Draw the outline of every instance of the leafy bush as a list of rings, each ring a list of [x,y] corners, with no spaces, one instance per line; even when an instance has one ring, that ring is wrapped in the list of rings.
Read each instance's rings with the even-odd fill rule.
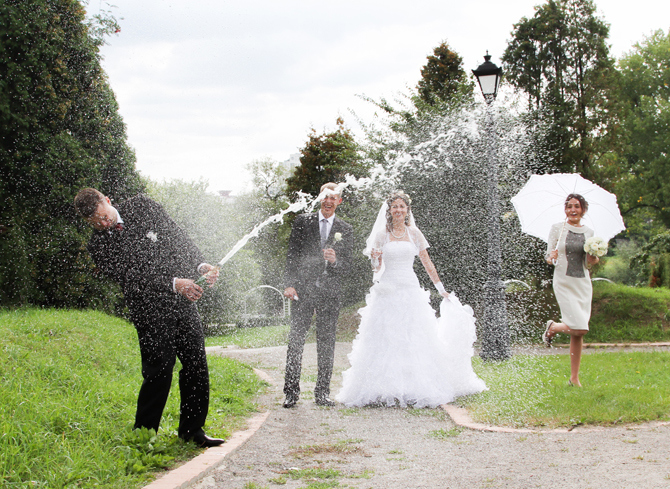
[[[631,257],[630,263],[632,268],[648,273],[649,281],[649,285],[653,287],[665,286],[666,287],[670,286],[670,258],[668,255],[670,252],[670,231],[668,231],[657,235],[641,248],[638,253]]]
[[[33,305],[63,307],[89,307],[114,301],[115,292],[91,277],[92,264],[84,247],[91,230],[75,215],[72,202],[80,187],[94,186],[113,198],[134,195],[142,186],[135,168],[135,155],[126,142],[125,126],[118,112],[118,105],[100,64],[99,46],[102,39],[91,35],[82,3],[70,0],[0,1],[0,79],[0,243],[0,306]],[[105,33],[104,24],[96,33]]]
[[[601,265],[595,272],[593,276],[607,279],[620,284],[631,286],[646,285],[648,281],[648,276],[646,271],[639,267],[631,266],[631,258],[640,252],[641,246],[632,240],[617,240],[615,244],[610,250],[607,256],[601,259]]]

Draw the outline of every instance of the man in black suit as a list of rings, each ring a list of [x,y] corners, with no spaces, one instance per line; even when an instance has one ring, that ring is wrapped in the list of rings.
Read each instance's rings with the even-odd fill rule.
[[[138,397],[135,428],[146,427],[157,431],[171,386],[173,370],[177,356],[183,366],[179,374],[181,406],[178,436],[185,440],[190,440],[201,446],[209,447],[221,445],[225,440],[208,437],[203,430],[209,406],[209,379],[202,326],[195,303],[202,295],[202,288],[193,281],[201,275],[208,275],[208,283],[212,286],[218,277],[218,271],[206,262],[196,246],[168,215],[160,204],[142,195],[131,198],[115,208],[108,197],[93,188],[81,189],[75,199],[75,209],[95,230],[88,244],[88,250],[98,269],[121,286],[131,319],[137,330],[141,353],[143,382]]]
[[[335,210],[342,201],[335,183],[327,183],[321,187],[321,194],[325,193],[319,213],[297,215],[289,241],[284,281],[285,288],[284,295],[293,300],[291,311],[291,326],[288,345],[284,392],[286,397],[283,407],[288,408],[294,407],[299,398],[301,365],[305,339],[311,324],[312,316],[316,313],[318,376],[314,393],[316,405],[333,406],[334,402],[328,398],[333,367],[337,320],[340,308],[341,278],[350,268],[353,243],[353,231],[352,226],[335,216]]]

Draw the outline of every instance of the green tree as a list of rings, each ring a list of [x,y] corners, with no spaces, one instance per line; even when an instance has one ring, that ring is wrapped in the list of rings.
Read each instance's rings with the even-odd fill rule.
[[[270,158],[261,158],[253,161],[247,165],[247,170],[252,174],[252,184],[254,189],[253,193],[264,199],[276,202],[284,198],[288,195],[287,184],[287,180],[290,176],[292,171],[287,162],[278,162]]]
[[[315,196],[319,194],[321,186],[327,182],[342,182],[347,174],[357,177],[365,176],[368,170],[359,154],[358,147],[352,134],[344,125],[344,121],[338,117],[337,122],[337,129],[333,132],[319,135],[312,129],[307,143],[301,150],[300,165],[296,167],[292,175],[287,180],[287,190],[291,196],[299,191]]]
[[[3,239],[0,248],[0,305],[11,305],[28,303],[49,306],[86,306],[110,304],[108,290],[87,275],[93,266],[84,248],[90,232],[74,214],[72,203],[75,194],[82,186],[95,186],[114,198],[122,198],[136,193],[142,187],[134,166],[134,155],[126,142],[125,128],[118,112],[118,107],[100,64],[99,48],[102,35],[115,25],[113,20],[99,21],[95,37],[90,34],[82,5],[76,0],[6,0],[0,4],[0,230]]]
[[[452,50],[446,42],[442,43],[434,49],[433,54],[427,57],[428,61],[421,71],[421,78],[417,87],[419,101],[431,107],[438,106],[455,98],[468,100],[472,97],[473,85],[463,68],[463,62],[462,57]],[[420,107],[422,103],[416,103]]]
[[[659,233],[658,224],[666,228],[670,227],[670,31],[666,34],[663,30],[659,30],[635,45],[632,51],[621,58],[619,62],[621,74],[621,99],[626,105],[624,128],[627,146],[619,162],[620,173],[617,190],[627,221],[631,220],[637,232],[650,231]]]
[[[578,172],[587,178],[598,180],[599,166],[606,163],[600,159],[612,149],[616,135],[612,128],[616,127],[616,100],[613,96],[616,82],[616,73],[607,42],[609,27],[604,21],[596,16],[594,3],[590,0],[549,0],[536,8],[535,15],[530,19],[525,17],[513,27],[512,38],[503,56],[506,80],[527,94],[529,107],[538,110],[538,117],[549,116],[553,123],[546,135],[544,143],[549,150],[555,165],[562,171]]]

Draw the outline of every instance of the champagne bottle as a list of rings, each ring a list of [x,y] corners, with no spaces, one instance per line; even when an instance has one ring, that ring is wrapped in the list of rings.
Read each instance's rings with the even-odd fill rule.
[[[195,284],[200,286],[204,288],[207,282],[207,279],[219,271],[219,267],[218,266],[213,268],[203,275],[200,276],[195,282]]]

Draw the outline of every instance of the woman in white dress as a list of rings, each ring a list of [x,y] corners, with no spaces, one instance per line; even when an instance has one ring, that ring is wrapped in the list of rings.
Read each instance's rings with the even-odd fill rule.
[[[361,322],[349,356],[351,367],[343,373],[343,386],[335,399],[348,406],[383,405],[390,407],[396,406],[433,407],[453,401],[456,397],[480,392],[486,389],[484,382],[472,370],[473,343],[476,339],[475,320],[470,307],[461,305],[455,295],[447,293],[427,252],[428,244],[412,218],[409,197],[401,192],[395,192],[384,204],[368,241],[365,253],[371,258],[376,281],[366,298],[367,305],[359,310]],[[412,266],[417,255],[437,289],[444,298],[440,307],[441,315],[439,320],[430,304],[430,292],[421,288]]]
[[[599,257],[590,255],[584,251],[584,242],[594,234],[593,230],[581,224],[581,219],[588,209],[588,204],[582,195],[572,193],[566,197],[565,206],[566,221],[555,224],[551,228],[545,257],[547,262],[554,265],[553,288],[561,313],[561,322],[548,321],[542,338],[547,347],[551,346],[552,339],[558,332],[570,335],[571,374],[569,384],[581,387],[579,375],[584,335],[588,332],[592,298],[592,285],[588,268],[599,261]]]

